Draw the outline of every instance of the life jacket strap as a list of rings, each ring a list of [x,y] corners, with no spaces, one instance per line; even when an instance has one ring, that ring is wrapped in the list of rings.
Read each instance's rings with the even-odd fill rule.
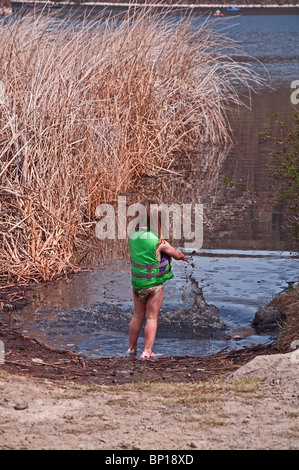
[[[170,264],[169,260],[166,260],[158,264],[148,264],[142,265],[137,263],[131,262],[132,266],[139,269],[147,269],[147,273],[138,273],[132,270],[132,275],[136,277],[142,278],[146,278],[148,280],[152,280],[152,279],[157,277],[161,277],[168,273],[171,269],[170,265],[169,268],[164,271],[156,273],[152,273],[151,271],[152,269],[156,269],[167,266],[169,264]]]
[[[133,267],[141,269],[148,269],[146,270],[157,269],[166,266],[169,264],[169,260],[166,260],[158,264],[143,264],[145,265],[135,263],[132,261],[131,263]]]

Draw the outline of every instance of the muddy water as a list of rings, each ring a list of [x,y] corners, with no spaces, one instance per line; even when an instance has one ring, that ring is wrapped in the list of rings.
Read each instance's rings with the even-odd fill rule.
[[[211,354],[225,347],[229,349],[272,340],[269,335],[260,335],[249,328],[255,311],[261,306],[266,304],[278,293],[287,287],[288,283],[298,279],[298,258],[292,255],[293,245],[286,239],[284,210],[281,204],[273,202],[274,183],[267,173],[266,167],[272,147],[258,135],[264,130],[270,134],[274,133],[273,114],[277,111],[283,119],[290,122],[295,110],[290,101],[290,81],[297,79],[298,53],[293,46],[299,42],[298,15],[248,15],[239,18],[234,33],[237,39],[243,39],[246,52],[253,54],[268,67],[273,89],[265,87],[252,97],[251,110],[243,108],[231,115],[230,119],[234,134],[234,143],[230,149],[210,149],[198,147],[188,158],[175,160],[169,169],[158,176],[144,178],[135,190],[126,195],[128,203],[146,196],[160,197],[166,204],[202,203],[204,208],[204,235],[202,248],[191,253],[190,265],[173,262],[174,278],[165,284],[165,296],[156,343],[156,352],[165,355]],[[10,319],[14,327],[57,347],[69,348],[88,356],[99,357],[122,355],[127,347],[127,329],[132,310],[132,303],[127,245],[124,241],[117,243],[107,242],[94,249],[94,255],[86,265],[92,269],[73,278],[50,285],[37,287],[32,294],[32,304],[21,312],[16,312]],[[239,327],[243,328],[240,339],[227,339],[227,334]],[[232,187],[225,186],[223,178],[232,180]],[[185,240],[178,240],[176,244],[182,246]]]
[[[165,284],[165,299],[161,313],[155,351],[163,355],[211,354],[225,347],[231,349],[253,344],[267,343],[272,338],[266,334],[258,334],[250,328],[251,321],[258,308],[270,301],[273,296],[284,289],[298,274],[298,259],[289,257],[289,253],[221,250],[197,254],[190,256],[191,264],[182,266],[178,261],[173,263],[174,278]],[[74,350],[91,357],[109,357],[123,354],[127,346],[127,330],[132,311],[129,262],[125,260],[102,261],[99,266],[90,272],[86,272],[67,280],[34,289],[31,305],[18,314],[14,313],[13,323],[16,328],[59,348],[62,347]],[[202,293],[209,306],[216,306],[216,311],[201,311]],[[227,334],[239,328],[236,339],[226,339]],[[143,344],[140,338],[140,349]]]

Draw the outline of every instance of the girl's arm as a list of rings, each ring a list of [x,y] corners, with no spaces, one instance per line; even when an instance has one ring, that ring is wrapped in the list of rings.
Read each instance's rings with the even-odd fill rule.
[[[166,240],[162,240],[159,246],[158,247],[158,251],[163,252],[168,255],[177,260],[182,260],[189,263],[189,261],[188,259],[181,251],[177,250],[169,244]]]

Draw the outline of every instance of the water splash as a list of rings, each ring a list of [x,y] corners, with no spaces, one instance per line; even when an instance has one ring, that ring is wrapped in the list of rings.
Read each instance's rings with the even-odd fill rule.
[[[203,290],[199,285],[197,280],[189,273],[187,283],[182,288],[182,305],[174,310],[169,310],[161,311],[159,329],[165,334],[166,332],[176,334],[180,333],[185,337],[192,337],[205,338],[213,336],[219,336],[226,329],[226,325],[220,320],[220,313],[218,309],[215,305],[211,305],[207,303],[204,297]]]

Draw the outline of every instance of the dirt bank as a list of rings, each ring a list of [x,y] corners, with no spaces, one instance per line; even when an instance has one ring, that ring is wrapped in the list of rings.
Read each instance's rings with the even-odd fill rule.
[[[256,347],[230,353],[223,352],[213,357],[160,359],[155,361],[142,361],[131,358],[85,360],[72,353],[52,350],[36,341],[2,327],[0,338],[5,345],[5,363],[0,366],[1,449],[76,449],[137,450],[246,449],[299,449],[299,366],[291,361],[290,356],[286,354],[279,357],[273,347]]]

